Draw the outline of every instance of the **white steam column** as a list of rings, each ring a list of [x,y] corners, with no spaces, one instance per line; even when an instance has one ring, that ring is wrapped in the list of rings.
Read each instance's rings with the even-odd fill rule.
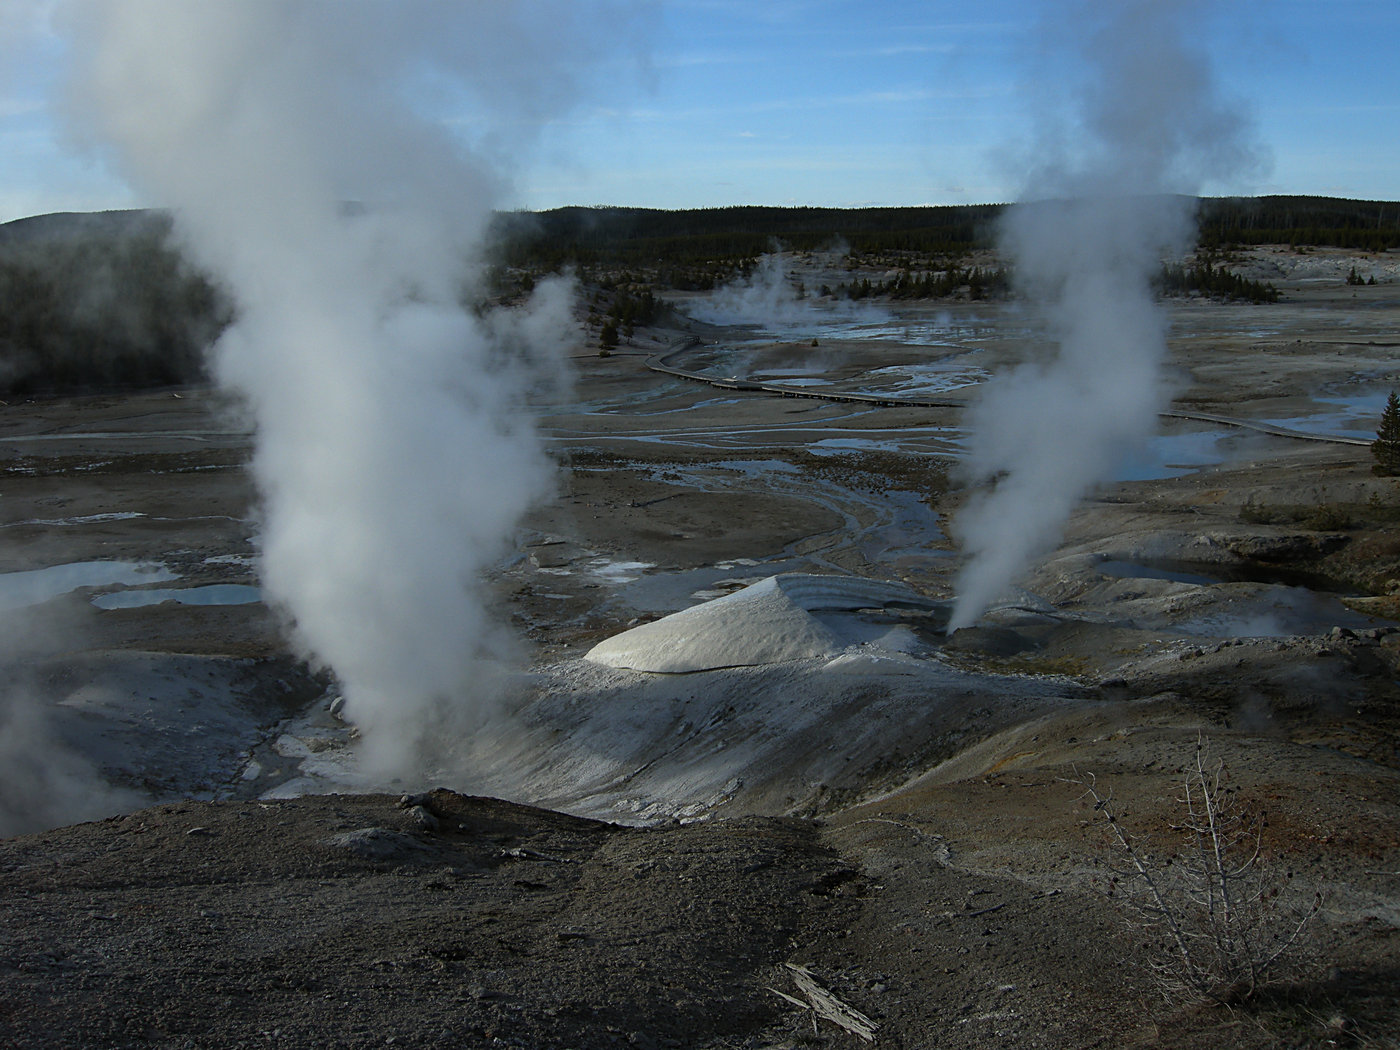
[[[346,690],[348,715],[364,729],[369,763],[381,771],[413,771],[425,743],[467,730],[486,697],[482,661],[499,649],[499,632],[484,610],[480,581],[527,507],[551,491],[554,475],[521,402],[531,374],[558,374],[570,332],[571,287],[545,281],[524,311],[479,314],[466,306],[480,299],[479,246],[504,184],[500,160],[525,147],[520,139],[580,99],[579,55],[603,55],[618,26],[567,0],[473,3],[360,0],[72,0],[65,9],[78,70],[71,95],[77,126],[105,148],[144,198],[171,206],[188,251],[224,283],[236,303],[237,321],[215,349],[218,379],[243,397],[256,422],[255,472],[262,500],[262,583],[269,600],[283,610],[304,655],[335,670]]]
[[[968,481],[982,485],[956,519],[955,531],[966,559],[956,582],[957,597],[948,630],[971,626],[1055,542],[1075,505],[1093,486],[1110,479],[1122,456],[1151,437],[1167,395],[1159,374],[1166,346],[1165,320],[1150,285],[1164,258],[1187,250],[1193,239],[1194,199],[1204,183],[1258,162],[1242,141],[1243,120],[1217,98],[1199,34],[1206,5],[1172,0],[1128,0],[1117,3],[1052,3],[1056,17],[1047,26],[1049,68],[1036,71],[1035,90],[1040,97],[1055,84],[1067,85],[1062,113],[1037,113],[1038,144],[1027,191],[1005,216],[1000,238],[1017,286],[1046,325],[1045,355],[993,380],[969,415],[972,438],[964,469]]]

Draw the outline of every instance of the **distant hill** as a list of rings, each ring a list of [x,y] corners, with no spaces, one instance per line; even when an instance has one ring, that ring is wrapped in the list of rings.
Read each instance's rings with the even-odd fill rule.
[[[200,381],[205,375],[204,352],[231,318],[230,306],[211,281],[188,264],[170,243],[171,217],[165,212],[132,210],[94,213],[61,213],[29,217],[0,225],[0,397],[33,396],[143,388]]]
[[[0,224],[0,248],[18,244],[129,237],[157,233],[163,236],[169,232],[172,220],[168,212],[148,209],[130,209],[95,212],[60,212],[27,217]]]
[[[172,217],[156,209],[38,215],[0,224],[0,397],[139,388],[196,381],[205,377],[205,351],[232,318],[231,301],[182,257],[171,241]],[[587,274],[635,268],[658,285],[707,288],[776,244],[805,251],[843,245],[858,253],[892,253],[950,260],[994,241],[997,221],[1005,204],[862,209],[743,207],[679,210],[603,207],[498,214],[494,228],[499,262],[533,273],[572,265]],[[1302,196],[1268,196],[1252,198],[1208,198],[1197,201],[1201,241],[1210,248],[1265,243],[1336,246],[1371,251],[1400,248],[1400,203]]]
[[[958,254],[991,240],[1001,204],[955,206],[851,209],[758,207],[754,206],[669,211],[618,207],[571,207],[533,213],[507,213],[497,217],[496,232],[504,246],[507,261],[517,265],[596,264],[692,264],[700,261],[755,256],[771,249],[775,241],[795,250],[815,250],[844,244],[858,251],[899,249],[942,254]]]
[[[1199,214],[1201,242],[1213,246],[1236,244],[1282,244],[1338,247],[1377,251],[1400,247],[1400,203],[1305,196],[1264,196],[1249,198],[1210,198],[1201,200]]]
[[[651,265],[749,257],[768,251],[775,240],[794,250],[815,250],[842,242],[861,252],[909,251],[935,255],[955,255],[994,242],[996,224],[1005,204],[857,209],[749,207],[673,210],[614,207],[570,207],[535,213],[511,213],[498,216],[497,228],[506,261],[518,265]],[[1201,198],[1197,203],[1201,240],[1208,245],[1275,243],[1349,247],[1376,251],[1400,247],[1400,203],[1299,196],[1267,196],[1251,198]]]

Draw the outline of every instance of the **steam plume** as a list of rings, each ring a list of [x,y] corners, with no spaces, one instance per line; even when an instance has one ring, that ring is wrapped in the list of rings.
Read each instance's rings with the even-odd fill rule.
[[[0,838],[36,831],[62,824],[101,817],[137,806],[141,800],[135,792],[113,787],[90,760],[65,740],[64,732],[42,685],[40,666],[65,650],[79,627],[54,608],[41,609],[0,610]]]
[[[577,95],[576,56],[598,51],[584,25],[610,26],[600,12],[563,0],[461,4],[447,0],[146,0],[141,4],[74,0],[67,10],[80,64],[73,92],[73,113],[149,199],[170,204],[189,251],[228,286],[239,319],[216,346],[216,374],[245,399],[257,423],[255,470],[264,504],[262,582],[268,597],[286,611],[304,653],[334,669],[346,691],[348,713],[364,728],[372,766],[403,769],[426,739],[460,730],[483,695],[478,663],[500,638],[483,608],[480,575],[498,556],[521,512],[552,489],[552,473],[521,404],[529,378],[525,357],[556,371],[569,331],[571,289],[558,281],[543,283],[523,316],[508,318],[463,307],[480,300],[478,254],[492,207],[504,189],[503,162]],[[470,114],[449,136],[444,116]]]
[[[1028,192],[1006,215],[1000,238],[1021,291],[1044,318],[1049,359],[1031,362],[991,382],[968,419],[974,433],[965,468],[972,481],[996,483],[973,497],[955,523],[967,560],[959,576],[950,630],[969,625],[1055,540],[1076,502],[1094,485],[1110,478],[1122,455],[1150,437],[1167,396],[1159,375],[1166,344],[1165,319],[1155,303],[1150,282],[1164,256],[1189,249],[1193,202],[1177,194],[1198,192],[1202,181],[1232,173],[1252,159],[1242,140],[1243,121],[1216,97],[1206,56],[1194,43],[1202,5],[1176,0],[1127,0],[1112,4],[1058,4],[1056,22],[1083,74],[1072,99],[1073,118],[1061,126],[1041,115],[1044,135]]]
[[[799,296],[799,289],[787,275],[787,257],[777,250],[761,256],[752,273],[727,283],[692,309],[693,316],[702,321],[714,324],[748,324],[772,327],[796,326],[834,320],[881,320],[889,317],[888,312],[870,302],[844,300],[815,306],[813,300]]]

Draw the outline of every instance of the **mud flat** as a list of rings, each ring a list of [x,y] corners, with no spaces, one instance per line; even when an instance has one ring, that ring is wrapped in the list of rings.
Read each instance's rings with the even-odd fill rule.
[[[1263,248],[1236,265],[1285,291],[1273,306],[1170,303],[1175,403],[1159,439],[1078,510],[1060,547],[976,627],[944,635],[955,555],[946,526],[964,495],[947,471],[964,437],[957,400],[1034,346],[1035,332],[1015,303],[950,303],[880,320],[768,333],[687,323],[644,331],[608,358],[580,348],[573,396],[543,408],[545,434],[565,478],[558,500],[534,514],[492,579],[496,603],[534,648],[501,714],[460,746],[457,765],[385,795],[280,795],[359,788],[349,730],[324,710],[334,691],[286,656],[276,618],[253,597],[257,525],[246,472],[250,437],[214,395],[199,390],[6,406],[0,413],[0,564],[34,643],[5,657],[68,750],[125,792],[130,815],[0,842],[0,1035],[22,1045],[225,1045],[317,1039],[346,1045],[785,1046],[814,1038],[787,963],[805,965],[831,994],[880,1025],[877,1046],[1395,1046],[1400,875],[1400,756],[1396,744],[1400,638],[1387,597],[1400,573],[1398,480],[1373,476],[1365,446],[1387,390],[1400,384],[1400,284],[1344,285],[1347,265],[1394,266],[1394,257],[1305,257]],[[1323,899],[1286,981],[1232,1012],[1161,997],[1149,972],[1152,940],[1105,890],[1119,864],[1083,795],[1091,773],[1159,852],[1174,848],[1182,775],[1201,741],[1228,766],[1231,789],[1269,811],[1261,861],[1285,913]],[[706,638],[686,637],[703,659],[681,674],[586,657],[643,626],[653,648],[680,612],[775,577],[872,580],[861,602],[801,598],[771,617],[806,645],[727,667]],[[951,407],[882,406],[725,389],[651,371],[647,362],[689,343],[687,369],[822,390],[936,395]],[[1300,441],[1235,425],[1235,420],[1353,441]],[[399,803],[399,793],[440,784],[462,791]],[[819,1041],[851,1046],[856,1038],[823,1021]]]

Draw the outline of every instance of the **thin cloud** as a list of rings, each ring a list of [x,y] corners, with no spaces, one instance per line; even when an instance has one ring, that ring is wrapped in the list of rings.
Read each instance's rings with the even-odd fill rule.
[[[697,52],[665,54],[653,57],[652,64],[659,69],[673,69],[696,68],[724,65],[751,64],[757,65],[767,60],[761,54],[732,51],[723,52]]]
[[[1010,85],[997,83],[966,90],[946,90],[926,88],[892,89],[842,94],[786,97],[725,105],[697,106],[683,108],[641,107],[627,110],[600,107],[580,116],[556,123],[574,127],[587,127],[595,123],[621,121],[678,123],[797,111],[809,111],[826,107],[917,106],[932,102],[991,100],[1006,98],[1013,92]]]
[[[1400,103],[1388,103],[1349,103],[1333,105],[1304,105],[1293,110],[1294,113],[1306,113],[1329,114],[1352,113],[1364,114],[1375,113],[1391,113],[1400,111]]]

